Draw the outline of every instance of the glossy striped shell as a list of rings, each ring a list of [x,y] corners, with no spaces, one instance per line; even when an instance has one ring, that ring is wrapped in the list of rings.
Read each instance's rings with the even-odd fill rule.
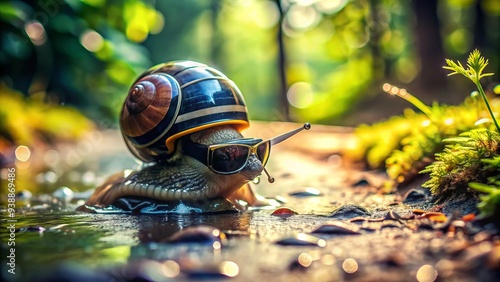
[[[181,137],[204,129],[220,125],[233,125],[240,129],[246,128],[249,124],[244,99],[237,86],[222,73],[205,65],[189,61],[178,61],[155,66],[141,75],[131,88],[123,106],[120,118],[120,125],[125,142],[132,153],[141,160],[147,162],[157,161],[168,158],[175,150],[175,141]]]

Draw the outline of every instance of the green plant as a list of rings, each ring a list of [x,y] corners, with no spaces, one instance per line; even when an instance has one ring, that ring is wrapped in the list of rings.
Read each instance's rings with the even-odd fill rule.
[[[482,121],[487,114],[482,105],[477,105],[475,99],[472,97],[465,100],[461,105],[451,106],[434,104],[430,107],[420,102],[419,109],[425,109],[425,113],[417,113],[409,109],[405,110],[403,116],[395,116],[385,121],[370,125],[362,125],[354,130],[359,144],[347,153],[353,160],[363,160],[371,169],[386,169],[388,176],[397,183],[405,183],[418,176],[418,172],[434,160],[434,154],[443,150],[444,146],[441,140],[452,137],[473,129],[490,127],[491,123]],[[417,98],[405,91],[403,97],[400,95],[401,89],[386,84],[383,89],[396,96],[403,98],[408,101],[417,100]],[[493,104],[494,109],[500,109],[499,104]]]
[[[475,49],[470,54],[467,61],[467,68],[466,70],[458,60],[456,64],[453,60],[446,59],[447,66],[443,66],[444,69],[452,70],[453,72],[449,74],[449,76],[457,74],[461,74],[468,78],[475,84],[478,89],[481,96],[490,114],[493,121],[498,132],[500,132],[500,127],[494,115],[489,102],[484,91],[480,81],[483,77],[492,76],[494,73],[483,73],[483,71],[488,64],[488,60],[481,56],[479,50]]]
[[[480,196],[481,201],[478,205],[478,207],[485,216],[499,213],[500,201],[500,175],[498,174],[500,171],[500,157],[497,156],[490,159],[484,159],[482,160],[490,170],[498,172],[496,175],[488,178],[488,184],[473,182],[469,183],[469,187],[474,189],[485,194]]]
[[[422,112],[405,111],[404,117],[393,117],[386,121],[370,126],[364,125],[357,128],[356,133],[360,145],[355,156],[362,156],[366,162],[374,168],[385,161],[387,175],[397,183],[405,183],[419,174],[429,174],[430,179],[422,185],[428,188],[439,199],[445,199],[450,196],[466,193],[482,193],[478,206],[483,215],[491,215],[500,211],[500,128],[493,112],[500,110],[498,101],[489,101],[479,80],[494,73],[482,73],[489,61],[482,57],[478,50],[474,50],[468,57],[466,69],[461,63],[448,60],[445,68],[453,71],[450,75],[461,74],[473,81],[478,89],[459,106],[435,105],[429,107],[405,90],[385,83],[383,89],[388,93],[405,99]],[[477,101],[477,96],[481,96],[484,102],[484,106]]]
[[[470,182],[475,182],[486,183],[490,177],[494,177],[499,172],[490,166],[485,160],[496,157],[500,157],[500,136],[497,132],[486,129],[477,129],[462,133],[459,137],[449,138],[442,141],[449,144],[442,152],[436,154],[436,160],[419,173],[430,173],[430,179],[421,186],[431,189],[432,194],[441,198],[450,196],[453,193],[461,193],[466,192]]]

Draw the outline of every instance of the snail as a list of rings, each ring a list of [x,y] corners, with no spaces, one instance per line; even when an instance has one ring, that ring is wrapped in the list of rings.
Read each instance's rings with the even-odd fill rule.
[[[237,86],[221,72],[204,64],[190,61],[176,61],[155,66],[143,73],[131,86],[122,108],[119,121],[123,138],[130,152],[144,164],[141,168],[129,174],[119,173],[112,176],[102,184],[79,210],[98,212],[101,208],[112,209],[118,207],[122,210],[148,212],[174,212],[178,213],[209,212],[223,210],[242,199],[251,205],[256,202],[257,198],[247,183],[265,172],[270,182],[275,181],[264,168],[270,155],[271,146],[277,144],[304,129],[310,129],[309,124],[280,136],[266,140],[255,138],[244,138],[240,132],[249,126],[247,110],[243,96]]]

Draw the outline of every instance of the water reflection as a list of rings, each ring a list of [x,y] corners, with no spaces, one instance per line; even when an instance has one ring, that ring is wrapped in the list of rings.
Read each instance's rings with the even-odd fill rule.
[[[165,242],[176,232],[189,226],[204,225],[208,225],[217,228],[223,232],[227,230],[233,231],[249,231],[250,222],[252,217],[252,213],[240,213],[238,214],[224,214],[202,215],[167,215],[149,216],[145,215],[137,216],[139,219],[137,229],[137,237],[141,243],[160,242]]]
[[[229,234],[248,234],[252,213],[201,215],[171,215],[165,216],[137,215],[109,215],[83,214],[73,212],[75,204],[68,204],[67,209],[56,211],[62,207],[55,204],[47,204],[45,209],[40,210],[28,209],[18,217],[16,239],[16,264],[20,279],[31,279],[35,277],[48,276],[55,267],[63,267],[61,262],[78,262],[81,268],[89,272],[93,269],[100,269],[120,264],[130,265],[137,261],[156,261],[154,274],[147,272],[151,267],[141,268],[145,277],[159,277],[168,278],[176,277],[180,271],[179,262],[213,258],[217,263],[214,268],[218,274],[227,277],[233,277],[239,274],[239,266],[233,262],[221,260],[221,249],[225,244],[219,241],[214,241],[209,244],[176,243],[172,244],[166,243],[172,234],[191,226],[208,225],[215,227],[210,234],[221,237],[227,229]],[[5,230],[0,230],[0,237],[4,242],[9,235]],[[2,245],[2,254],[5,251]]]

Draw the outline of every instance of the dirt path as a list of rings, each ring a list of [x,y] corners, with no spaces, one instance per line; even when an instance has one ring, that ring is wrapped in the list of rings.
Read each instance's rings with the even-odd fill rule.
[[[341,157],[341,149],[352,145],[353,137],[349,129],[330,127],[313,127],[313,131],[300,133],[297,137],[274,147],[267,169],[277,179],[274,184],[267,183],[265,176],[255,188],[260,195],[279,199],[284,207],[292,209],[296,214],[273,215],[274,209],[254,209],[243,213],[200,215],[105,215],[74,213],[74,204],[62,209],[60,213],[42,219],[49,209],[26,212],[25,227],[41,226],[46,230],[44,237],[31,236],[19,256],[35,267],[49,263],[54,270],[44,274],[48,281],[54,277],[85,278],[99,280],[140,278],[149,281],[168,281],[172,276],[177,280],[223,280],[229,277],[237,281],[494,281],[500,278],[500,245],[491,225],[480,225],[467,214],[475,211],[473,201],[464,198],[443,206],[433,205],[427,191],[416,188],[407,199],[399,194],[381,194],[377,188],[385,181],[384,173],[357,171]],[[227,241],[209,236],[197,243],[172,240],[180,230],[199,225],[207,225],[219,229],[227,235]],[[245,136],[271,137],[297,126],[288,124],[257,124]],[[52,259],[41,259],[55,243],[60,248],[72,249],[74,253],[83,252],[92,263],[77,256],[62,255]],[[73,230],[74,235],[49,232],[51,228],[62,222],[67,222],[66,230]],[[115,154],[123,155],[123,148],[111,150],[105,146],[107,153],[99,156],[104,159]],[[123,250],[110,257],[100,255],[116,248]],[[118,142],[112,133],[103,142]],[[88,240],[75,248],[74,241]],[[91,157],[86,161],[94,164],[95,158]],[[96,234],[92,240],[87,237],[91,233]],[[198,234],[206,234],[206,230],[198,230]],[[68,240],[68,236],[77,236],[73,240]],[[77,267],[67,262],[79,263]]]

